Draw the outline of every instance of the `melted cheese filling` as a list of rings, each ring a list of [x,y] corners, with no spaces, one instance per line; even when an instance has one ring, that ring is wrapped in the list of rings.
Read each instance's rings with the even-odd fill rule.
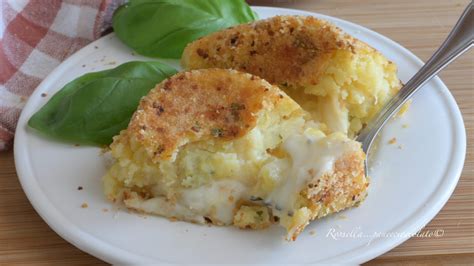
[[[173,217],[185,220],[192,221],[199,223],[205,223],[207,218],[212,220],[214,223],[224,225],[231,224],[233,219],[233,213],[237,200],[245,196],[245,192],[249,190],[241,182],[232,180],[219,180],[197,188],[191,189],[185,189],[181,191],[180,201],[176,202],[172,202],[162,197],[157,197],[146,200],[140,200],[135,198],[128,200],[124,200],[127,206],[144,212],[156,214],[168,217]]]
[[[251,201],[271,208],[273,214],[280,217],[293,215],[293,211],[298,208],[297,201],[299,194],[308,183],[333,170],[336,160],[354,149],[350,141],[341,134],[333,134],[326,137],[320,130],[308,129],[303,133],[293,134],[286,138],[281,147],[286,156],[282,158],[275,158],[262,167],[270,169],[274,172],[273,176],[278,177],[267,192],[261,191],[258,184],[250,185],[236,179],[224,179],[212,180],[207,184],[193,188],[181,188],[175,201],[168,200],[163,197],[156,197],[144,200],[134,197],[125,200],[125,204],[131,208],[146,212],[174,218],[202,223],[211,221],[216,224],[225,225],[232,224],[238,202]]]
[[[327,139],[322,133],[317,134],[296,134],[289,137],[283,144],[283,149],[289,154],[291,165],[284,173],[283,178],[266,200],[266,202],[272,204],[275,213],[280,214],[283,212],[287,214],[292,212],[296,208],[295,204],[299,194],[310,181],[332,171],[335,163],[338,158],[342,157],[344,153],[351,151],[351,147],[343,141],[331,138]]]

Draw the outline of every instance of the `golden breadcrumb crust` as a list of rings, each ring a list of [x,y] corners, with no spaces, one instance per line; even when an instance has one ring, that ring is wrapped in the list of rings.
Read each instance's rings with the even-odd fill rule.
[[[344,204],[341,205],[351,205],[355,202],[358,202],[364,198],[364,192],[368,184],[368,183],[365,177],[364,166],[365,155],[362,150],[358,150],[346,155],[342,158],[337,160],[335,164],[333,173],[316,179],[308,184],[308,189],[304,192],[307,198],[310,199],[313,204],[321,204],[335,212],[340,211],[334,206],[330,206],[336,202]],[[322,213],[318,213],[318,217],[324,216]]]
[[[128,128],[120,133],[135,137],[133,138],[146,148],[153,161],[169,159],[179,146],[183,145],[191,140],[214,138],[229,140],[241,137],[255,127],[256,121],[256,115],[262,108],[267,108],[274,103],[282,100],[291,101],[284,93],[264,80],[253,75],[232,70],[216,69],[207,69],[179,73],[157,85],[147,96],[142,99],[137,110],[133,116]],[[118,136],[117,140],[128,139]]]
[[[264,78],[272,84],[295,86],[305,86],[319,83],[318,79],[333,52],[338,49],[346,49],[354,51],[358,49],[373,49],[364,43],[344,33],[340,29],[326,21],[307,16],[277,16],[269,19],[241,25],[211,34],[188,45],[184,51],[182,58],[182,65],[187,69],[194,69],[214,67],[238,69]]]

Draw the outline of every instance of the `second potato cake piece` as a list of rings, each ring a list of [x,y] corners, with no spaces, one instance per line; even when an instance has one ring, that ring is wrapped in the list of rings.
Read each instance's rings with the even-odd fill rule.
[[[257,75],[278,86],[297,102],[317,120],[324,123],[328,128],[327,132],[341,132],[353,137],[401,87],[396,66],[375,49],[343,32],[329,22],[309,16],[276,16],[268,19],[241,25],[206,36],[188,45],[182,55],[182,65],[187,69],[213,68],[214,67],[235,69]]]

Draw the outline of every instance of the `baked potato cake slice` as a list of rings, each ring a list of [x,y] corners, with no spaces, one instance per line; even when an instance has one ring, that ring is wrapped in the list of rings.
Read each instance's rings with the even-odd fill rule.
[[[232,70],[216,69],[206,69],[179,73],[156,86],[140,103],[127,128],[115,137],[110,149],[114,162],[103,179],[105,195],[111,200],[122,202],[130,209],[196,223],[208,223],[257,229],[264,228],[277,221],[288,230],[288,239],[293,240],[310,221],[355,205],[365,198],[368,184],[363,168],[364,154],[359,144],[338,133],[326,135],[301,107],[277,87],[253,75]]]
[[[363,42],[352,37],[327,21],[308,16],[277,16],[268,19],[241,25],[212,34],[190,43],[183,52],[182,64],[185,69],[220,68],[232,68],[259,76],[273,84],[277,85],[312,115],[314,119],[323,123],[328,127],[327,132],[341,132],[353,137],[402,86],[397,76],[397,66],[388,60],[379,52]]]

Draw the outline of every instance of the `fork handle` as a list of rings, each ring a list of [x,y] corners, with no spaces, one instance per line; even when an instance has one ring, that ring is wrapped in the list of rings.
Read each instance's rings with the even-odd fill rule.
[[[356,140],[362,143],[362,148],[366,153],[369,149],[373,140],[380,130],[385,124],[401,107],[405,103],[428,81],[451,62],[474,45],[474,11],[473,2],[471,2],[464,11],[457,23],[446,39],[440,47],[424,65],[398,92],[377,114],[357,136]]]

